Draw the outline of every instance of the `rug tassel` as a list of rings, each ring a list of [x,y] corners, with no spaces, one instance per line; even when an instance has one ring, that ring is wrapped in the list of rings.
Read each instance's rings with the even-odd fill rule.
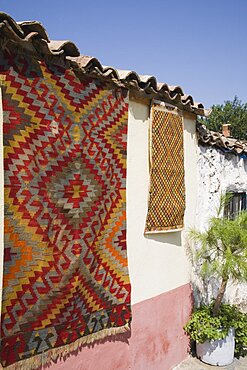
[[[116,327],[105,329],[93,334],[87,335],[86,337],[82,337],[78,339],[74,342],[68,344],[57,348],[51,349],[38,355],[36,355],[27,359],[21,360],[13,364],[3,368],[0,364],[0,369],[11,370],[35,370],[43,366],[47,366],[53,361],[55,362],[59,359],[66,359],[71,354],[79,349],[83,345],[90,344],[108,337],[114,336],[118,334],[122,334],[130,330],[129,323],[121,327]]]

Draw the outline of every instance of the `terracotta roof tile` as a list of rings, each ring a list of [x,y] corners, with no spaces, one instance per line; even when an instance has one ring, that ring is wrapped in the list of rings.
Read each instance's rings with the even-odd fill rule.
[[[116,69],[112,67],[102,65],[96,58],[87,56],[81,56],[76,58],[68,58],[73,62],[85,73],[94,73],[103,77],[109,77],[122,83],[123,86],[137,90],[147,96],[154,97],[173,103],[182,109],[192,112],[196,114],[206,116],[210,114],[210,110],[205,109],[202,103],[196,103],[190,95],[185,94],[180,86],[171,86],[164,83],[158,83],[154,76],[142,75],[137,74],[135,71]]]
[[[213,146],[236,154],[242,154],[246,155],[247,153],[247,142],[232,138],[233,137],[226,137],[221,133],[208,130],[205,125],[198,123],[197,122],[197,126],[198,140],[200,144],[205,145]]]
[[[200,115],[207,116],[210,112],[204,108],[203,104],[194,102],[193,98],[189,95],[185,94],[180,86],[171,86],[165,83],[159,83],[154,76],[140,75],[133,71],[122,70],[107,66],[102,65],[96,58],[80,54],[76,45],[70,41],[58,41],[50,40],[45,29],[41,23],[37,21],[31,21],[15,22],[10,16],[5,13],[0,13],[0,46],[8,48],[12,46],[16,49],[24,50],[24,52],[31,52],[37,59],[41,59],[73,68],[87,74],[94,75],[101,78],[109,79],[121,86],[133,91],[141,96],[159,99],[175,105],[184,110]]]
[[[16,23],[19,25],[25,36],[32,32],[37,32],[41,38],[42,38],[48,42],[49,42],[48,34],[47,33],[45,29],[40,22],[36,21],[24,21]]]
[[[53,56],[62,55],[65,57],[70,56],[74,57],[80,55],[79,50],[73,42],[67,41],[49,41],[49,39],[46,31],[42,24],[36,21],[15,22],[8,14],[4,13],[0,13],[0,29],[1,45],[7,47],[11,45],[15,47],[20,48],[26,51],[31,52],[38,58],[42,58]]]

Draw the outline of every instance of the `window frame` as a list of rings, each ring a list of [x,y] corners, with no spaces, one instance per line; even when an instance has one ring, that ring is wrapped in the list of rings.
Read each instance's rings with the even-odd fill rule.
[[[238,191],[240,192],[234,191],[228,191],[227,193],[232,195],[232,196],[228,204],[224,209],[224,217],[225,217],[232,220],[235,219],[238,214],[242,211],[247,210],[247,192],[245,191]]]

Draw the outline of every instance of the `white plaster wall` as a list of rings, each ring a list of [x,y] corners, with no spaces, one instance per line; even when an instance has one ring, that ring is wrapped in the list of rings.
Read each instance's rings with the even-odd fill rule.
[[[198,171],[199,185],[197,210],[196,219],[196,227],[202,230],[206,228],[209,218],[214,215],[219,203],[220,194],[229,191],[240,192],[247,191],[247,158],[243,158],[229,153],[224,153],[212,147],[206,147],[200,146],[198,149]],[[227,290],[227,296],[230,302],[241,305],[242,307],[247,309],[247,284],[239,284],[237,285],[230,285]]]
[[[189,282],[190,276],[189,272],[190,268],[183,244],[183,232],[177,232],[144,236],[144,230],[147,211],[147,205],[149,182],[148,147],[149,145],[148,133],[149,127],[149,106],[143,103],[132,100],[130,100],[129,107],[128,137],[127,182],[127,243],[129,270],[132,288],[132,304],[142,301],[178,287]],[[197,166],[196,151],[197,146],[195,136],[195,122],[188,118],[184,118],[185,164],[186,206],[185,221],[185,229],[194,222],[197,190],[196,171]]]
[[[215,210],[219,202],[220,193],[224,193],[227,191],[237,191],[235,192],[247,191],[247,158],[245,159],[229,153],[224,153],[212,147],[206,147],[200,146],[199,149],[198,165],[199,177],[199,188],[197,212],[197,226],[201,228],[206,226],[208,218],[215,214]]]

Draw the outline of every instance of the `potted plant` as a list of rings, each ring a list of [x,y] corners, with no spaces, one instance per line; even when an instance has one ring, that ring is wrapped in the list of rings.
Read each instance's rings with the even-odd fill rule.
[[[191,230],[189,234],[189,238],[194,241],[198,247],[194,254],[195,260],[200,267],[200,273],[202,278],[217,279],[219,282],[219,287],[212,303],[202,306],[194,311],[190,320],[185,327],[185,331],[189,334],[191,339],[196,341],[197,356],[204,362],[214,365],[224,366],[229,364],[233,361],[234,355],[234,344],[236,335],[236,353],[241,356],[247,347],[247,314],[241,313],[235,306],[231,306],[223,303],[227,285],[229,280],[237,282],[247,282],[247,212],[243,211],[233,219],[229,219],[225,216],[222,216],[223,210],[230,200],[229,194],[221,197],[219,206],[216,216],[210,219],[207,230],[203,232],[195,230]]]

